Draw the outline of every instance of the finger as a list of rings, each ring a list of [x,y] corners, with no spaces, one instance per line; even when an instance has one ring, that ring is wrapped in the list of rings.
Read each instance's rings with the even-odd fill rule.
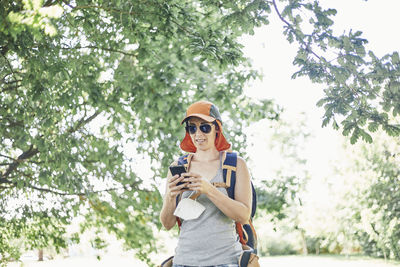
[[[192,178],[189,177],[185,177],[182,181],[186,183],[188,183],[192,182]]]
[[[170,187],[175,185],[184,179],[184,177],[179,177],[178,175],[174,175],[176,176],[172,177],[169,183],[171,184],[169,185]]]
[[[198,181],[194,179],[190,179],[192,178],[189,179],[184,181],[185,182],[188,184],[192,185],[197,184],[198,184],[199,181]]]
[[[182,173],[182,176],[189,177],[200,177],[198,174],[190,172],[186,172],[188,173]]]
[[[170,190],[170,193],[171,197],[175,197],[179,194],[181,193],[181,189],[180,191],[177,187],[174,187],[174,188]]]
[[[202,179],[198,177],[188,177],[190,178],[185,178],[184,182],[193,183],[197,183],[201,182]]]
[[[174,183],[175,184],[171,184],[170,187],[170,191],[172,191],[181,192],[183,188],[187,188],[188,187],[188,183],[184,183],[179,185],[177,185]]]
[[[197,186],[194,186],[189,188],[192,192],[193,191],[197,192],[195,194],[199,192],[202,192],[201,187]]]
[[[175,179],[177,179],[176,175],[174,176],[173,176],[168,179],[168,183],[172,183]]]
[[[191,190],[198,190],[196,189],[201,188],[201,184],[197,183],[189,183],[187,187]]]
[[[171,191],[170,194],[171,198],[175,198],[179,193],[179,191]]]
[[[188,187],[188,183],[184,183],[182,184],[178,186],[177,185],[178,190],[182,190],[183,188],[187,188]]]

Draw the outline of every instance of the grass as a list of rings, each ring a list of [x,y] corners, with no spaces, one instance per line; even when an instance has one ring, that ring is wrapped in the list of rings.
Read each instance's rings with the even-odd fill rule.
[[[350,257],[336,255],[302,256],[295,255],[291,256],[278,256],[264,257],[260,258],[260,266],[287,267],[357,267],[400,267],[400,262],[388,261],[362,256],[348,256]],[[27,261],[23,263],[10,263],[8,267],[48,267],[52,266],[63,267],[71,266],[78,267],[98,266],[105,267],[126,267],[130,266],[141,267],[145,267],[145,264],[131,257],[123,256],[110,255],[108,256],[104,256],[100,261],[93,257],[74,257],[63,259],[50,260],[42,262],[32,261]]]
[[[263,266],[286,267],[292,266],[301,267],[368,267],[400,267],[400,262],[390,261],[386,261],[382,259],[377,259],[364,256],[347,256],[349,257],[338,255],[321,255],[301,256],[295,255],[293,256],[284,256],[264,257],[260,259],[260,265]]]

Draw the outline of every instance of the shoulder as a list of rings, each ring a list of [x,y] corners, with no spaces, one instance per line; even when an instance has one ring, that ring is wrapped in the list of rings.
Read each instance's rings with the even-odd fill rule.
[[[243,157],[242,157],[239,155],[237,155],[237,163],[240,164],[246,164],[246,162]]]
[[[237,166],[238,170],[247,170],[247,166],[246,162],[242,157],[238,155],[237,158]]]
[[[246,165],[246,163],[244,159],[237,153],[239,152],[231,151],[227,151],[224,153],[226,153],[224,157],[227,158],[229,155],[229,157],[231,161],[236,157],[236,162],[237,166],[242,165]]]
[[[238,155],[237,156],[237,167],[236,169],[237,185],[241,187],[244,185],[248,184],[250,180],[250,175],[245,159]]]
[[[236,163],[237,171],[239,171],[243,170],[247,171],[247,165],[245,159],[240,156],[237,152],[231,152],[229,153],[235,154],[237,159]]]

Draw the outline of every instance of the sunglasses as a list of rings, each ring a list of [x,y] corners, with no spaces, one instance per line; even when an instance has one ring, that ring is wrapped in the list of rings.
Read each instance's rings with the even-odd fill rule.
[[[212,125],[210,124],[204,123],[199,126],[200,131],[206,134],[210,133],[212,129]],[[186,131],[190,133],[191,134],[195,134],[197,130],[197,126],[194,124],[190,124],[185,127]]]

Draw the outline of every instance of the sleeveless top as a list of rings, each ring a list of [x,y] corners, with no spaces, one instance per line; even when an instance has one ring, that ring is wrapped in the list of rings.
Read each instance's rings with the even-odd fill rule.
[[[221,212],[203,193],[196,200],[205,207],[204,212],[196,219],[187,221],[183,220],[173,262],[178,265],[203,266],[238,263],[238,259],[242,251],[242,247],[239,241],[239,238],[236,232],[234,221]],[[222,161],[222,152],[220,152],[220,166],[215,177],[209,182],[223,182]],[[182,198],[188,198],[194,191],[187,191],[183,193]],[[216,188],[226,195],[228,194],[225,188]]]

